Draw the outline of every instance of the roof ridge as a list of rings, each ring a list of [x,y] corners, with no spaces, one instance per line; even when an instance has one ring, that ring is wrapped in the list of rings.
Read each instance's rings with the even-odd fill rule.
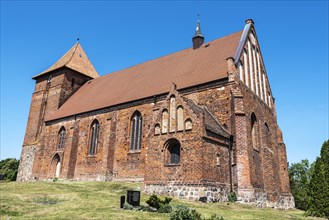
[[[160,59],[165,57],[170,56],[174,54],[177,54],[188,50],[192,50],[194,48],[190,47],[187,47],[189,48],[182,49],[168,54],[153,58],[149,60],[144,61],[140,63],[135,64],[113,72],[107,73],[104,75],[99,77],[99,78],[107,76],[107,75],[116,73],[133,67],[140,65]],[[230,34],[228,34],[218,38],[205,42],[204,45],[206,45],[212,42],[222,39],[231,35],[237,34],[238,33],[244,30],[240,30]]]
[[[75,45],[74,52],[73,50],[72,54],[70,58],[63,66],[66,66],[69,62],[70,64],[70,62],[72,59],[74,55],[75,54],[79,44],[79,43],[78,41]]]
[[[153,96],[167,93],[173,82],[177,85],[177,89],[182,89],[211,82],[215,80],[227,80],[227,63],[226,58],[233,55],[241,37],[242,30],[210,41],[210,47],[206,44],[197,50],[192,51],[192,48],[182,50],[157,58],[150,60],[95,78],[91,84],[86,83],[73,95],[53,114],[46,119],[50,121],[76,114],[93,111],[143,99]],[[80,44],[77,48],[75,54],[70,62],[67,66],[71,67],[85,74],[87,73],[82,66],[78,54],[81,49]],[[216,128],[220,129],[227,136],[223,129],[221,129],[208,113],[192,101],[189,106],[193,106],[198,113],[205,112],[208,118]],[[72,55],[66,55],[65,63],[71,56]],[[73,47],[71,53],[75,51],[75,47]],[[91,98],[95,101],[90,102]],[[84,58],[87,64],[87,59]]]

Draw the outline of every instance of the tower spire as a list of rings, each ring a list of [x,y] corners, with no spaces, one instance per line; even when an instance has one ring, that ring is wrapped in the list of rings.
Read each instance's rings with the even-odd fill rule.
[[[200,22],[199,15],[198,13],[198,18],[195,34],[193,38],[192,39],[193,45],[193,49],[196,49],[200,47],[204,42],[204,36],[202,35]]]
[[[198,18],[197,25],[194,37],[199,36],[203,37],[201,30],[200,22],[199,15],[198,13]]]

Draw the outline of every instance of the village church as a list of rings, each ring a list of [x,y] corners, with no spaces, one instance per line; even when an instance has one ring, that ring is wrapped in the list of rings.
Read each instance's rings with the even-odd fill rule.
[[[262,56],[253,20],[247,19],[243,30],[205,43],[199,21],[190,48],[102,76],[98,74],[78,42],[47,70],[33,77],[36,83],[32,98],[24,142],[21,155],[18,177],[18,181],[38,181],[53,178],[72,180],[109,181],[140,181],[144,183],[144,192],[154,193],[196,200],[202,197],[210,201],[227,201],[227,197],[230,192],[236,192],[238,201],[256,203],[259,207],[294,208],[294,200],[290,192],[286,149],[276,117],[275,102]]]

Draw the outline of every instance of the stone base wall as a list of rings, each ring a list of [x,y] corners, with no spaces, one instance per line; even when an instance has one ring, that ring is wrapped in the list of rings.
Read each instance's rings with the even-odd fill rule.
[[[237,194],[237,201],[240,203],[257,205],[256,206],[260,208],[268,207],[277,209],[281,209],[285,210],[290,209],[295,207],[295,204],[293,196],[289,193],[284,193],[278,194],[277,199],[273,200],[274,199],[270,199],[271,195],[263,190],[259,189],[252,189],[248,190],[239,190]]]
[[[281,194],[279,200],[276,204],[275,208],[280,209],[284,209],[284,210],[288,209],[295,208],[295,205],[294,198],[291,193],[287,193],[285,194]]]
[[[226,187],[221,188],[208,186],[202,186],[180,185],[171,184],[165,185],[154,185],[144,184],[144,192],[147,194],[155,194],[180,198],[192,200],[201,200],[209,202],[228,202],[228,197],[229,191]],[[277,209],[281,209],[286,210],[295,207],[294,198],[290,193],[283,194],[285,193],[280,194],[277,201],[270,201],[268,197],[268,193],[260,189],[246,189],[238,191],[237,196],[237,202],[245,204],[255,205],[260,208],[269,207]]]
[[[173,185],[144,185],[144,192],[148,194],[158,194],[168,196],[192,200],[197,200],[204,199],[204,201],[211,202],[224,202],[228,201],[227,197],[229,192],[227,188],[222,188],[202,186],[181,185],[177,185],[171,184]]]
[[[32,181],[34,180],[32,174],[33,166],[35,155],[37,150],[35,145],[31,145],[29,146],[23,146],[20,160],[19,169],[18,167],[17,181]]]

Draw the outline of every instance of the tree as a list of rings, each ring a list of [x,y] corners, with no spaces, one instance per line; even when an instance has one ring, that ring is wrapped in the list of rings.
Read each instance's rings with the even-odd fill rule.
[[[3,174],[4,176],[4,180],[9,181],[16,181],[17,173],[18,172],[19,160],[17,160],[14,158],[8,158],[4,160],[1,160],[0,163],[0,174]]]
[[[310,181],[312,174],[312,166],[313,164],[310,165],[308,160],[306,159],[298,163],[294,163],[290,166],[289,167],[289,173],[291,192],[294,197],[295,201],[295,204],[296,208],[303,210],[307,210],[308,205],[307,200],[308,202],[308,197],[307,192]]]
[[[308,201],[308,206],[307,214],[310,215],[329,218],[329,140],[328,140],[322,144],[321,152],[320,157],[317,158],[315,162],[314,169],[310,183],[308,193],[309,200]]]

